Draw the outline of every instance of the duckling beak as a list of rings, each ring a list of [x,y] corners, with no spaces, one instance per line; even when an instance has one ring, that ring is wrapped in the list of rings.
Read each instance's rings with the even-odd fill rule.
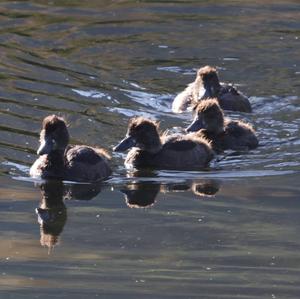
[[[36,208],[36,213],[38,216],[38,220],[39,224],[41,224],[49,222],[51,218],[50,214],[48,209]]]
[[[37,149],[37,153],[38,155],[42,155],[49,154],[53,149],[53,143],[51,139],[46,139],[42,141],[40,146],[38,150]]]
[[[185,130],[187,132],[194,132],[198,131],[203,128],[204,128],[202,122],[196,117],[193,121]]]
[[[201,88],[203,89],[199,92],[198,96],[198,99],[199,101],[203,99],[206,99],[212,97],[212,93],[210,88],[208,87],[209,88],[205,87],[207,88]]]
[[[117,152],[121,152],[125,151],[130,148],[135,146],[136,144],[136,140],[132,136],[128,136],[124,138],[118,145],[113,148],[113,151]]]

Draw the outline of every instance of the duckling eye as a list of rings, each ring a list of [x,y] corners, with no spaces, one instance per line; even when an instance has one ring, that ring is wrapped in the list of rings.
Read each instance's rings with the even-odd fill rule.
[[[205,120],[205,117],[201,114],[200,113],[197,117],[197,119],[203,128],[204,127],[205,127],[207,123]]]
[[[56,149],[57,147],[57,141],[56,143],[55,139],[51,139],[51,143],[53,144],[53,148]]]

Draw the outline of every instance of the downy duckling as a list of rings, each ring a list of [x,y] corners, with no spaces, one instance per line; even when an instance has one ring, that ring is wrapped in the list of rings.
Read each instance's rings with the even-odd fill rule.
[[[114,151],[123,152],[130,148],[132,148],[129,152],[125,161],[126,167],[145,168],[167,169],[180,170],[196,170],[205,168],[208,166],[214,155],[210,145],[204,138],[199,137],[194,134],[182,135],[177,134],[168,136],[160,136],[158,130],[158,124],[151,120],[141,117],[130,119],[126,136],[114,149]]]
[[[247,150],[256,148],[258,145],[258,140],[255,134],[255,132],[251,125],[241,121],[234,121],[228,118],[224,119],[224,115],[217,99],[207,99],[202,101],[195,106],[195,117],[193,121],[186,130],[188,132],[197,132],[197,135],[207,139],[207,140],[211,141],[212,148],[217,152],[221,152],[228,149],[237,150]]]
[[[250,103],[247,97],[245,96],[234,87],[230,85],[221,85],[219,81],[218,74],[215,68],[210,66],[206,66],[199,69],[196,77],[195,81],[191,83],[187,86],[185,90],[176,96],[173,102],[172,107],[173,112],[178,113],[185,111],[188,107],[192,107],[200,101],[207,98],[217,98],[218,102],[222,109],[227,110],[244,112],[248,112],[248,113],[252,111]]]
[[[103,149],[90,147],[83,145],[76,145],[68,146],[69,140],[69,135],[66,123],[64,119],[55,115],[51,115],[44,118],[40,135],[40,146],[37,153],[40,157],[35,161],[30,170],[30,175],[33,177],[40,177],[43,179],[56,179],[86,182],[94,182],[108,178],[111,174],[111,169],[108,163],[110,157]]]

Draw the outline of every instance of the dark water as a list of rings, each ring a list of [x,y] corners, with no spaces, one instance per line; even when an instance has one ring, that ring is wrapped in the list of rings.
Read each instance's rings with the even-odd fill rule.
[[[16,1],[0,2],[0,219],[1,223],[0,268],[0,298],[202,298],[299,298],[300,267],[299,240],[300,218],[299,184],[300,174],[300,58],[299,53],[300,31],[300,1],[186,1]],[[179,172],[127,173],[123,166],[124,155],[113,154],[114,176],[102,185],[86,185],[34,182],[28,178],[29,167],[35,159],[42,117],[55,113],[64,116],[69,123],[73,143],[99,145],[109,150],[124,136],[128,120],[133,115],[144,115],[161,121],[162,129],[187,126],[191,115],[175,115],[170,112],[171,102],[175,95],[194,79],[196,68],[208,64],[217,66],[222,81],[235,83],[250,98],[254,114],[229,114],[233,118],[241,118],[256,126],[261,147],[248,153],[228,153],[213,164],[209,172]]]

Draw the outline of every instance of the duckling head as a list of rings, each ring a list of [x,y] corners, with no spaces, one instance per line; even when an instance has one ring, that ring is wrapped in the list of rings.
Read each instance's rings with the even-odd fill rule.
[[[40,146],[37,152],[38,155],[42,155],[51,153],[53,151],[64,151],[69,141],[69,135],[66,123],[64,119],[55,115],[51,115],[44,118],[42,128],[40,135]]]
[[[209,98],[216,96],[218,92],[221,87],[218,76],[217,70],[214,68],[210,66],[206,66],[201,68],[200,68],[197,73],[197,78],[196,80],[201,82],[205,90],[205,92],[200,99]]]
[[[125,138],[116,146],[115,146],[113,150],[119,152],[125,151],[132,147],[137,147],[143,150],[153,153],[158,152],[162,147],[160,138],[158,130],[158,124],[152,120],[141,117],[137,117],[130,120],[129,123],[127,133]]]
[[[186,128],[186,132],[195,132],[204,129],[209,133],[218,134],[224,131],[224,117],[223,112],[218,103],[217,99],[213,98],[210,99],[202,100],[194,107],[195,115],[193,122]]]

